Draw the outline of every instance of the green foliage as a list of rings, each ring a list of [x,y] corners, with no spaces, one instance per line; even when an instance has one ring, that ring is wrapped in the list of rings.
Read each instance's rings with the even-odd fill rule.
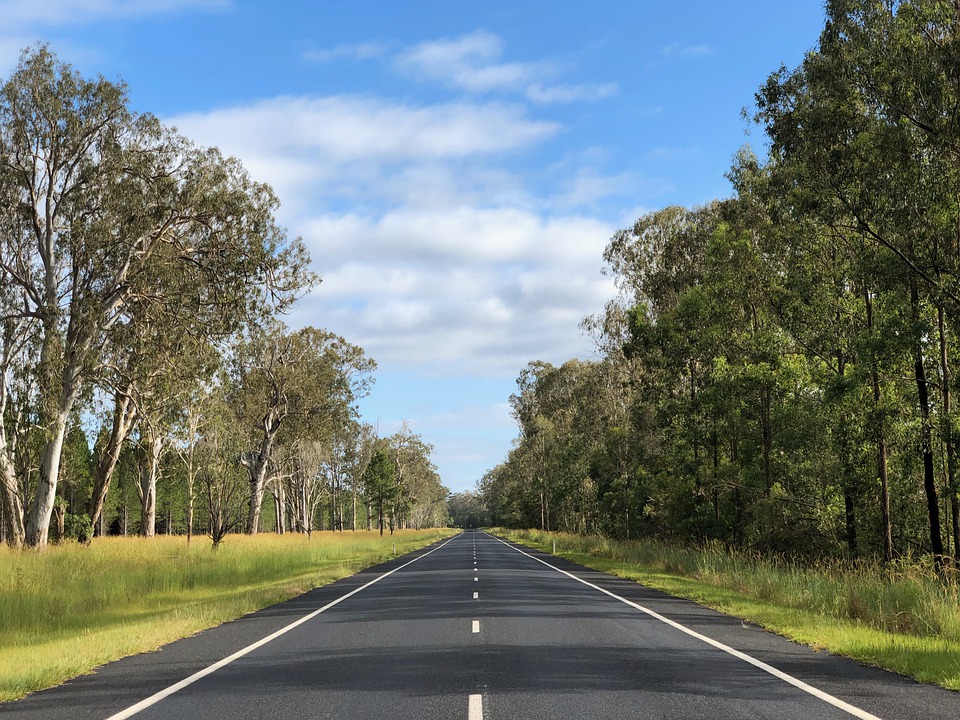
[[[395,467],[385,450],[381,449],[375,451],[363,476],[364,491],[377,519],[377,526],[381,535],[384,533],[385,523],[389,516],[390,508],[398,493],[398,487],[395,481],[396,477]]]
[[[554,366],[534,361],[518,377],[518,393],[511,398],[521,435],[505,462],[486,475],[481,488],[495,524],[709,543],[798,558],[894,559],[898,555],[929,553],[945,579],[949,557],[960,563],[960,495],[956,469],[955,367],[960,357],[960,248],[957,244],[960,130],[955,65],[957,14],[936,0],[878,3],[867,0],[830,0],[821,40],[797,69],[774,72],[757,94],[757,116],[772,145],[764,164],[744,148],[729,173],[736,195],[698,208],[669,207],[645,215],[612,236],[603,257],[619,291],[602,315],[582,323],[598,339],[601,361]]]
[[[90,543],[94,535],[93,527],[89,517],[85,514],[67,514],[65,517],[65,537],[73,539],[82,544],[86,545]]]
[[[127,87],[101,79],[86,79],[41,44],[24,51],[16,68],[0,89],[0,233],[0,491],[4,538],[11,544],[45,545],[56,496],[66,497],[75,514],[89,501],[91,517],[96,519],[113,467],[92,468],[84,439],[73,424],[93,397],[92,387],[135,399],[141,435],[161,443],[178,410],[176,396],[187,386],[209,380],[218,342],[285,309],[315,281],[303,242],[288,238],[273,216],[279,203],[269,187],[250,178],[239,162],[212,148],[199,148],[148,114],[135,114],[128,106]],[[151,535],[157,464],[141,480],[144,512],[141,530]],[[117,449],[132,428],[112,431]]]
[[[464,528],[479,528],[487,525],[489,521],[489,514],[480,495],[469,492],[451,494],[447,500],[447,508],[451,524],[455,527]]]

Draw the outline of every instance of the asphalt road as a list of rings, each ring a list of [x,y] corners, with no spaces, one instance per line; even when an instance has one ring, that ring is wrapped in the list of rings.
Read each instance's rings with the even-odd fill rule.
[[[470,532],[151,653],[111,663],[95,673],[13,703],[0,704],[0,718],[149,720],[353,718],[507,720],[610,718],[745,719],[878,718],[903,720],[960,717],[960,696],[798,645],[703,607],[475,532]]]

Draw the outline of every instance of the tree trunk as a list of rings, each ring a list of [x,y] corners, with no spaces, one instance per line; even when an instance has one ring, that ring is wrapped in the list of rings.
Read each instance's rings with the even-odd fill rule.
[[[840,461],[842,475],[841,480],[844,498],[844,509],[845,531],[849,558],[855,558],[857,554],[857,531],[855,505],[855,470],[853,465],[850,439],[848,428],[852,425],[848,420],[847,414],[841,407],[840,416],[840,426],[837,430],[837,445]],[[846,360],[843,351],[837,351],[837,374],[841,380],[845,380]],[[838,327],[841,321],[839,309],[834,317]]]
[[[259,530],[261,510],[267,478],[267,471],[275,439],[280,426],[280,420],[271,412],[265,416],[263,424],[264,436],[258,454],[247,467],[250,475],[250,495],[248,517],[245,530],[246,534],[256,534]]]
[[[8,442],[6,419],[8,392],[6,377],[7,357],[3,357],[3,364],[0,368],[0,513],[2,513],[2,522],[0,526],[4,542],[15,548],[22,548],[25,538],[24,498],[11,454],[13,449]]]
[[[155,536],[156,518],[156,489],[163,444],[163,440],[159,433],[151,429],[148,433],[144,449],[145,456],[141,468],[141,474],[138,488],[141,501],[141,515],[140,536],[145,537],[151,537]]]
[[[2,503],[3,525],[3,531],[5,540],[8,545],[15,548],[21,548],[25,539],[23,500],[13,465],[6,450],[5,441],[2,435],[4,429],[0,428],[0,503]]]
[[[56,544],[63,542],[65,534],[65,507],[61,497],[61,502],[55,502],[53,514],[53,519],[54,535],[53,542]]]
[[[124,443],[132,430],[136,414],[135,408],[127,391],[125,389],[115,394],[113,419],[111,431],[107,444],[98,460],[94,478],[94,484],[87,510],[93,527],[98,527],[104,504],[116,466],[118,462]]]
[[[882,398],[877,357],[871,356],[871,379],[874,403],[877,465],[881,488],[880,502],[881,516],[881,529],[884,563],[890,563],[893,559],[892,525],[890,511],[890,501],[887,459],[886,425],[882,412],[881,402]],[[865,289],[864,296],[868,333],[872,340],[875,325],[874,321],[873,302],[869,290]]]
[[[914,367],[921,418],[921,447],[924,472],[924,489],[926,497],[932,551],[936,570],[940,573],[943,569],[944,553],[939,512],[939,504],[936,486],[928,388],[925,372],[922,343],[918,326],[914,354]],[[911,282],[911,306],[914,322],[919,324],[919,298],[916,282]]]
[[[769,497],[773,484],[772,461],[772,435],[771,416],[772,392],[768,384],[764,383],[761,389],[761,422],[763,466],[765,489],[765,497]]]
[[[952,412],[952,377],[949,364],[945,317],[943,305],[938,303],[938,330],[940,350],[943,422],[943,432],[946,455],[947,485],[951,520],[954,561],[955,567],[960,568],[960,499],[958,495],[956,465],[956,456]]]
[[[188,493],[185,516],[186,541],[190,544],[193,534],[194,506],[193,487],[192,482],[188,484]]]
[[[741,492],[741,481],[739,477],[734,487],[735,522],[733,534],[734,544],[739,547],[742,547],[744,539],[744,509]],[[739,447],[736,422],[731,422],[730,450],[730,462],[733,467],[737,469],[739,476]]]
[[[28,515],[25,531],[25,542],[29,547],[44,548],[48,541],[49,527],[54,507],[63,447],[69,415],[72,408],[75,392],[66,391],[59,410],[50,426],[49,438],[42,448],[40,459],[40,469],[35,496]]]

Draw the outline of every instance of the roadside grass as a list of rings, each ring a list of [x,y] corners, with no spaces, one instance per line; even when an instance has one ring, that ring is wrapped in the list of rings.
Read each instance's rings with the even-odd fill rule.
[[[456,531],[437,529],[420,531],[405,530],[381,537],[377,532],[315,532],[310,540],[300,534],[244,536],[229,536],[215,552],[202,538],[188,545],[183,537],[127,538],[96,538],[88,548],[74,543],[52,546],[42,553],[0,548],[0,702],[19,698],[33,691],[52,686],[121,657],[144,652],[355,573],[394,556],[416,550]]]
[[[854,567],[838,563],[807,567],[748,554],[731,553],[721,547],[685,548],[649,542],[619,542],[600,537],[586,537],[536,531],[508,531],[497,529],[495,534],[549,553],[555,541],[557,556],[697,602],[758,625],[812,647],[854,659],[953,690],[960,690],[960,595],[957,582],[946,584],[939,582],[932,570],[906,560],[889,569],[869,565]]]

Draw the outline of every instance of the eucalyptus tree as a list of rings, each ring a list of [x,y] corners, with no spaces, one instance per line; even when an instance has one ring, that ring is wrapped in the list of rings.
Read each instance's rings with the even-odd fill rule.
[[[228,365],[226,383],[229,398],[238,422],[250,432],[252,445],[243,453],[241,461],[249,473],[249,503],[245,530],[251,534],[258,532],[263,499],[277,444],[329,437],[333,428],[347,422],[357,414],[356,401],[368,392],[375,364],[360,348],[327,331],[308,327],[293,332],[278,323],[269,328],[247,334],[234,345]]]
[[[900,265],[902,272],[885,287],[866,288],[866,303],[872,303],[871,293],[897,289],[911,324],[906,333],[913,338],[912,366],[920,431],[917,445],[920,449],[931,549],[940,567],[943,553],[933,443],[933,417],[928,366],[940,361],[940,375],[950,378],[946,338],[949,325],[960,320],[956,198],[960,192],[958,166],[960,99],[955,81],[958,19],[954,5],[936,0],[832,0],[826,4],[827,21],[817,47],[793,72],[783,69],[771,76],[758,95],[758,115],[773,143],[773,153],[779,163],[795,168],[798,181],[812,200],[821,221],[871,245],[871,253]],[[949,385],[941,396],[948,445],[953,445]],[[955,494],[954,451],[948,451],[949,493]],[[930,348],[929,337],[939,337],[939,353]],[[932,328],[930,307],[938,319]]]
[[[400,528],[413,527],[418,529],[446,524],[446,507],[445,503],[447,491],[442,484],[436,467],[431,459],[434,447],[423,441],[422,436],[413,432],[408,422],[404,422],[400,430],[384,441],[394,466],[395,489],[391,496],[393,501],[389,516],[391,533],[395,526]]]
[[[354,446],[354,450],[351,454],[348,476],[350,485],[351,501],[351,529],[355,531],[357,527],[358,510],[364,491],[364,475],[376,449],[378,437],[376,427],[368,423],[361,423],[352,439]],[[366,505],[367,515],[366,529],[371,529],[371,515],[368,501]]]
[[[323,466],[326,452],[323,443],[317,440],[299,439],[290,444],[279,448],[274,479],[283,489],[274,496],[285,505],[289,512],[289,520],[294,530],[310,537],[314,529],[318,511],[324,498],[329,492],[323,473]],[[278,530],[282,531],[282,523],[278,517]]]
[[[273,218],[277,202],[269,187],[253,182],[236,160],[225,159],[216,149],[200,150],[149,115],[130,110],[124,85],[83,78],[41,45],[23,52],[18,66],[0,93],[0,188],[11,209],[0,215],[0,283],[13,288],[39,348],[34,373],[38,399],[38,425],[44,432],[36,489],[26,514],[25,542],[36,547],[45,545],[58,479],[64,436],[76,402],[105,354],[113,328],[130,320],[133,307],[148,309],[146,322],[158,322],[177,298],[172,293],[157,302],[158,277],[178,278],[181,286],[193,284],[204,289],[189,296],[199,304],[189,309],[210,332],[229,332],[242,315],[262,315],[262,308],[286,305],[310,280],[302,243],[289,240]]]
[[[185,492],[185,516],[184,521],[187,543],[191,541],[193,533],[198,466],[197,448],[202,439],[204,430],[211,421],[210,409],[218,390],[209,385],[193,385],[193,392],[185,401],[183,411],[174,429],[173,448],[184,464]]]
[[[358,469],[358,464],[362,462],[364,433],[360,424],[355,418],[346,418],[345,422],[334,424],[320,442],[322,450],[319,456],[319,472],[325,480],[325,491],[329,501],[329,516],[331,529],[343,531],[347,524],[347,499],[348,488],[357,489],[363,468]],[[355,502],[356,492],[353,496]]]
[[[228,534],[242,527],[245,516],[248,486],[243,468],[235,460],[243,450],[245,442],[243,429],[237,425],[223,392],[215,391],[209,397],[207,418],[202,431],[202,436],[195,449],[194,456],[198,466],[197,475],[201,501],[206,517],[206,528],[215,550]]]
[[[478,528],[489,524],[489,514],[481,494],[468,491],[452,494],[447,498],[447,507],[450,521],[454,527],[467,528]]]

